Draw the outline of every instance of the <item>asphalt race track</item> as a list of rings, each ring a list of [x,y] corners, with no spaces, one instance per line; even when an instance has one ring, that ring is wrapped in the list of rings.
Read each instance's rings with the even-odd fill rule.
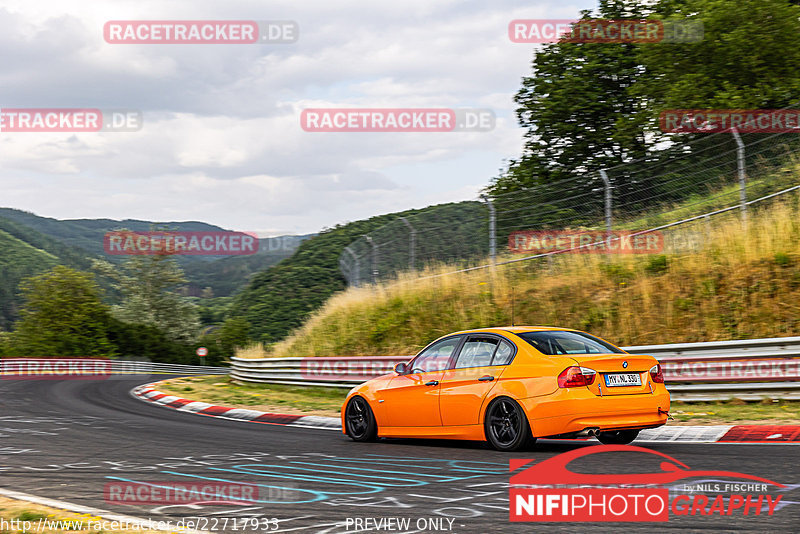
[[[540,441],[532,451],[510,454],[496,452],[479,443],[392,440],[369,444],[354,443],[339,432],[243,422],[194,415],[147,404],[130,396],[130,389],[157,377],[98,381],[0,380],[0,488],[92,507],[115,513],[159,520],[201,517],[193,526],[199,530],[238,532],[510,532],[573,531],[599,527],[638,532],[669,531],[799,531],[800,527],[800,447],[794,445],[698,444],[670,443],[647,445],[689,465],[693,469],[735,471],[763,477],[789,486],[773,516],[672,516],[666,523],[538,524],[509,522],[508,495],[509,459],[544,459],[575,448],[595,446],[596,442]],[[105,501],[104,490],[108,484],[130,482],[155,484],[176,481],[230,481],[258,484],[258,504],[116,504]],[[574,470],[589,473],[636,473],[658,471],[659,463],[646,454],[605,453],[588,457]],[[382,531],[370,518],[409,518],[411,528],[399,531],[396,523],[383,523]],[[259,528],[242,527],[244,518],[259,518]]]

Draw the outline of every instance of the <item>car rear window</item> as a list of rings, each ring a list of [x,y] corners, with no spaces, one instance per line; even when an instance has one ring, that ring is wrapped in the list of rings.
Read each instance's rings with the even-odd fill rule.
[[[592,354],[615,353],[624,353],[619,349],[604,341],[585,333],[569,331],[537,331],[517,334],[540,352],[547,355],[570,354]]]

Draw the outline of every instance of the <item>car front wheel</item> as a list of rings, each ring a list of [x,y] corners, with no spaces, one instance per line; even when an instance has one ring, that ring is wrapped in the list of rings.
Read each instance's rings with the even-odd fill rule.
[[[633,442],[637,437],[639,433],[639,430],[634,429],[632,430],[619,430],[615,431],[601,432],[597,435],[597,439],[602,443],[612,445],[610,444],[624,445]]]
[[[355,441],[363,442],[376,440],[377,435],[377,424],[373,413],[369,405],[365,399],[359,396],[354,396],[348,403],[345,413],[345,429],[348,436]]]
[[[487,409],[484,423],[486,438],[495,449],[503,451],[514,451],[522,449],[536,441],[532,436],[527,417],[519,404],[509,397],[500,397],[491,402]]]

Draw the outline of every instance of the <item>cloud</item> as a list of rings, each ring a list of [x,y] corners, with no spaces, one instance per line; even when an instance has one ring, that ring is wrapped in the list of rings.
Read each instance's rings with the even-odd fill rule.
[[[471,198],[508,158],[519,156],[523,134],[516,124],[513,99],[521,77],[529,74],[532,47],[508,42],[506,26],[514,18],[566,18],[595,3],[587,0],[571,4],[501,0],[495,3],[415,0],[401,3],[252,1],[100,2],[70,0],[32,3],[8,0],[0,10],[0,53],[4,59],[0,79],[4,89],[2,107],[91,107],[141,110],[145,121],[141,131],[125,133],[0,133],[0,184],[14,184],[2,203],[49,216],[66,218],[89,217],[202,220],[234,229],[308,233],[348,220],[445,201]],[[491,107],[499,118],[492,132],[410,133],[310,133],[300,129],[299,114],[307,107]],[[301,34],[295,45],[109,45],[102,40],[102,26],[107,20],[218,19],[296,20]]]

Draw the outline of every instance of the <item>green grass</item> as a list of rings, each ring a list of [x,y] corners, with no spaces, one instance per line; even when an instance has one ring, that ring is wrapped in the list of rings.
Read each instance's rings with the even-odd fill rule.
[[[234,407],[239,407],[284,413],[318,415],[337,417],[341,406],[348,391],[346,388],[311,387],[265,384],[235,384],[226,377],[213,376],[173,379],[158,383],[157,389],[165,393],[180,396],[187,396],[193,400]],[[191,391],[191,396],[185,393]]]
[[[800,401],[782,401],[772,400],[748,402],[737,400],[730,401],[687,403],[673,402],[670,411],[676,423],[693,424],[729,424],[777,422],[787,424],[800,424]]]

